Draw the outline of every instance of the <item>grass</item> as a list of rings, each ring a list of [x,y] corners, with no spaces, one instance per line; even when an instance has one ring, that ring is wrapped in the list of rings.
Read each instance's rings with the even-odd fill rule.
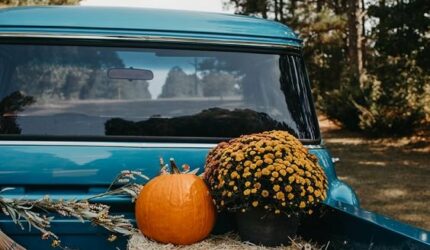
[[[362,207],[366,209],[430,231],[430,215],[429,211],[430,203],[430,136],[376,139],[364,138],[361,134],[348,132],[337,127],[328,120],[320,119],[321,128],[324,140],[334,157],[340,157],[340,162],[336,163],[336,171],[340,179],[351,185],[358,194]]]

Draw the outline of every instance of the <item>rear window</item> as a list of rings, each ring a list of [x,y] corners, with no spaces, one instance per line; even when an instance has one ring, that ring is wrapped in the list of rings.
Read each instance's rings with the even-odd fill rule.
[[[288,131],[305,140],[319,140],[319,133],[303,62],[300,56],[289,54],[273,54],[171,49],[71,46],[61,46],[2,44],[0,48],[0,135],[41,136],[106,136],[209,137],[234,137],[242,134],[275,129]]]

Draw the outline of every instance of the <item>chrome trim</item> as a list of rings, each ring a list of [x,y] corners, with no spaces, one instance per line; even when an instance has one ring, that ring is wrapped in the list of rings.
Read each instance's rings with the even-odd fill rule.
[[[217,144],[215,143],[176,143],[154,142],[102,142],[72,141],[17,141],[11,140],[7,141],[0,140],[0,146],[75,146],[98,147],[123,147],[146,148],[209,148],[207,149],[214,148]],[[304,145],[306,148],[313,149],[323,148],[322,145]]]
[[[255,42],[239,41],[223,39],[215,39],[196,38],[174,37],[147,35],[144,36],[136,35],[74,35],[58,33],[54,34],[46,33],[30,33],[12,32],[8,33],[0,32],[0,38],[39,38],[62,39],[75,39],[98,40],[130,41],[149,42],[181,43],[188,43],[212,45],[221,45],[244,46],[258,47],[267,48],[288,49],[292,49],[299,50],[302,46],[295,46],[287,44],[279,43]]]
[[[0,146],[78,146],[101,147],[125,147],[148,148],[213,148],[218,144],[206,143],[175,143],[141,142],[87,142],[83,141],[83,142],[78,141],[74,142],[70,141],[0,141]]]

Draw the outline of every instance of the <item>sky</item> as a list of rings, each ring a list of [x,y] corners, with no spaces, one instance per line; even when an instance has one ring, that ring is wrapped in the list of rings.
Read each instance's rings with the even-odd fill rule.
[[[170,9],[192,10],[197,11],[215,12],[228,13],[232,13],[235,11],[232,9],[227,10],[223,8],[223,0],[83,0],[80,5],[93,6],[116,6],[139,7]]]

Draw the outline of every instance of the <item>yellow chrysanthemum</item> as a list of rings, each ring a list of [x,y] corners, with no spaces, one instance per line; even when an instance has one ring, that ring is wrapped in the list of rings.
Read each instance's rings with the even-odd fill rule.
[[[265,175],[270,175],[270,170],[266,168],[265,167],[262,171],[262,174]]]
[[[258,160],[257,159],[256,164],[258,167],[260,166],[264,163],[263,160]]]
[[[293,183],[295,180],[295,176],[289,176],[288,179],[289,183]]]
[[[276,194],[276,198],[279,200],[281,200],[285,199],[285,196],[283,192],[277,192]]]
[[[287,173],[286,170],[282,169],[280,171],[279,169],[279,173],[283,176],[286,176]]]
[[[263,190],[261,193],[264,198],[268,197],[269,196],[269,192],[267,190]]]
[[[305,208],[306,207],[306,203],[303,201],[301,201],[299,205],[300,208]]]
[[[274,161],[270,158],[265,158],[264,161],[266,164],[272,164],[273,162]]]

